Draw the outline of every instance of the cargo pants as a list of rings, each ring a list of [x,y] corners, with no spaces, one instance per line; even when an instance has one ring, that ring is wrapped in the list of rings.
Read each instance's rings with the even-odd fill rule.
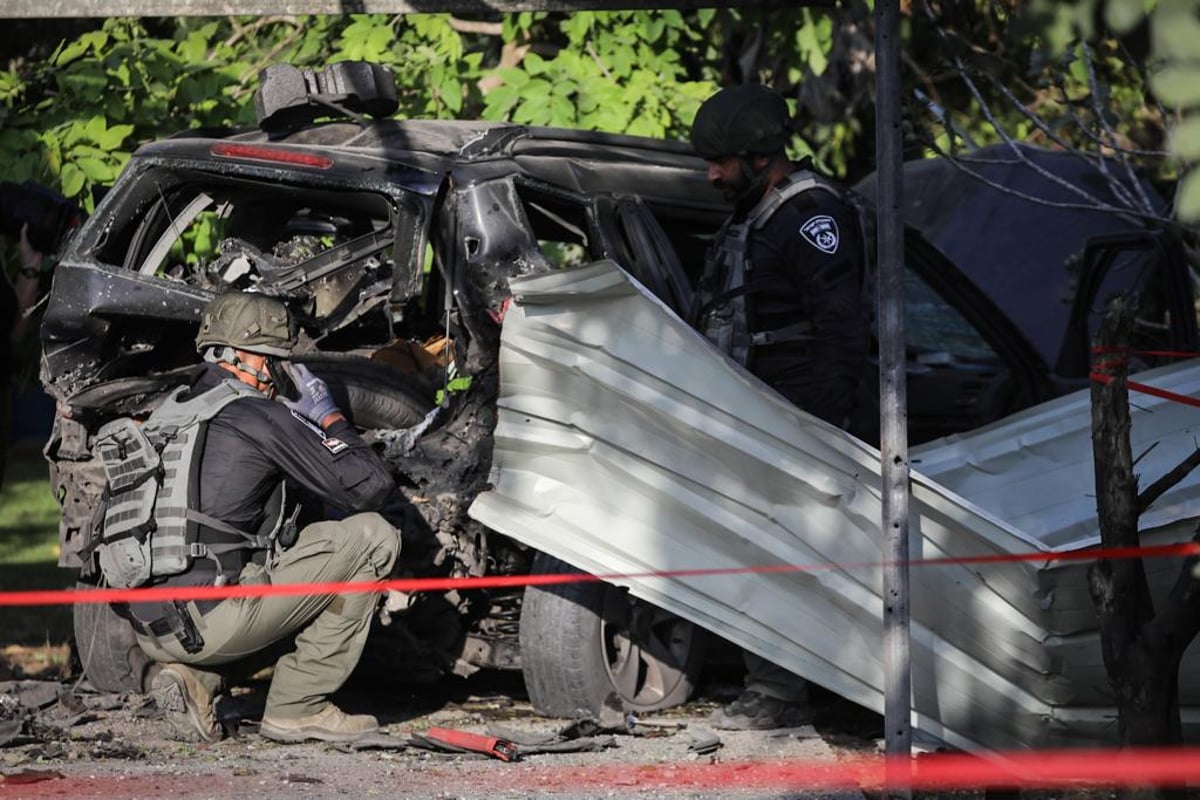
[[[219,694],[223,676],[214,667],[247,658],[296,632],[295,647],[276,662],[264,713],[276,718],[296,718],[319,712],[328,704],[328,697],[342,686],[360,659],[380,592],[360,592],[334,595],[275,596],[226,599],[201,616],[192,602],[186,605],[205,643],[199,652],[188,654],[174,636],[138,636],[140,646],[158,662],[182,662],[192,667],[212,695]],[[243,585],[373,581],[388,577],[400,549],[399,533],[381,515],[371,512],[305,526],[292,547],[273,554],[267,565],[246,564],[238,581]]]

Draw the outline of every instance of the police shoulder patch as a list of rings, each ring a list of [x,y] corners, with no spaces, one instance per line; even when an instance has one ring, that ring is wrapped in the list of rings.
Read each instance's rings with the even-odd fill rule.
[[[322,443],[331,453],[336,454],[348,448],[350,446],[340,439],[333,437],[324,438]]]
[[[836,222],[831,216],[823,214],[814,216],[801,225],[799,232],[807,242],[821,251],[828,254],[835,254],[839,245],[839,230]]]

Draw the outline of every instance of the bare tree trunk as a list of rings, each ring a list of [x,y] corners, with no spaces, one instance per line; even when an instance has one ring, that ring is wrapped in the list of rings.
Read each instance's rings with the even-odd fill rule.
[[[1186,561],[1162,611],[1156,615],[1142,559],[1126,558],[1117,560],[1099,559],[1089,572],[1089,588],[1098,613],[1104,661],[1117,702],[1119,735],[1122,746],[1161,746],[1181,743],[1181,727],[1178,700],[1178,676],[1181,657],[1200,627],[1200,582],[1193,577],[1195,557]],[[1133,317],[1131,304],[1117,300],[1104,319],[1097,337],[1100,352],[1092,370],[1101,378],[1092,382],[1092,423],[1096,491],[1102,544],[1105,549],[1139,546],[1138,517],[1142,509],[1165,490],[1162,479],[1151,487],[1147,497],[1139,498],[1131,453],[1126,354]],[[1187,461],[1168,476],[1175,484],[1190,471]],[[1145,797],[1159,794],[1149,789],[1135,794]]]

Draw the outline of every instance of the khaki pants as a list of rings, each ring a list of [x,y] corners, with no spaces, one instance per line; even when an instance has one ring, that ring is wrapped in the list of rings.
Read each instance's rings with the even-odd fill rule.
[[[363,592],[347,594],[226,599],[201,617],[192,603],[189,607],[205,645],[198,653],[187,654],[174,636],[139,638],[139,643],[149,656],[160,662],[183,662],[197,669],[199,678],[214,695],[222,682],[220,672],[209,668],[243,659],[297,632],[294,649],[277,660],[264,712],[275,718],[294,718],[318,712],[326,706],[329,696],[341,687],[359,662],[380,592]],[[266,565],[248,564],[240,574],[242,584],[275,584],[370,581],[388,577],[400,547],[399,533],[378,513],[362,513],[341,520],[316,523],[305,527],[292,547],[278,554]]]

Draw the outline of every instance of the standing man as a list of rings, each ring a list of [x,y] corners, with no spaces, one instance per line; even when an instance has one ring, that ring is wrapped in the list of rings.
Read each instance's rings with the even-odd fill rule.
[[[18,271],[11,281],[6,273],[0,285],[0,328],[3,332],[0,354],[0,486],[3,486],[9,449],[9,437],[12,430],[12,390],[21,384],[20,374],[26,372],[19,351],[29,328],[30,319],[40,291],[44,255],[35,249],[28,237],[28,225],[22,225],[18,242]]]
[[[699,107],[692,129],[692,146],[708,163],[708,179],[734,206],[733,213],[717,235],[709,252],[699,289],[696,325],[713,343],[801,409],[838,427],[847,427],[866,362],[869,328],[863,293],[865,259],[863,238],[856,210],[835,185],[811,171],[811,162],[792,163],[784,152],[791,133],[790,115],[783,96],[759,84],[724,88]],[[799,725],[812,721],[805,680],[751,653],[745,653],[747,668],[746,689],[735,702],[713,713],[711,723],[722,729],[766,729]]]
[[[205,309],[196,343],[207,364],[190,384],[153,412],[141,431],[170,430],[161,460],[167,468],[155,507],[153,584],[171,586],[368,582],[388,577],[400,547],[398,532],[377,512],[394,486],[389,471],[339,411],[324,382],[300,365],[286,363],[296,340],[288,311],[282,302],[259,294],[234,292],[217,296]],[[295,633],[294,647],[276,662],[260,730],[263,736],[286,743],[307,740],[350,741],[378,730],[378,722],[370,715],[347,715],[328,699],[343,685],[360,658],[380,592],[373,591],[332,595],[273,596],[213,601],[138,603],[129,608],[141,647],[163,666],[152,681],[152,696],[181,736],[190,741],[217,741],[222,735],[213,704],[223,685],[219,666],[245,658]],[[316,522],[289,536],[284,483],[302,488],[353,515],[337,521]],[[140,585],[151,567],[134,577],[120,572],[139,559],[107,557],[102,545],[99,563],[113,585]],[[157,579],[161,552],[177,541],[188,565],[181,573]],[[200,420],[199,446],[188,451],[183,433],[188,418]],[[106,544],[123,516],[109,502],[104,533]],[[276,397],[280,385],[294,384],[294,400]]]

